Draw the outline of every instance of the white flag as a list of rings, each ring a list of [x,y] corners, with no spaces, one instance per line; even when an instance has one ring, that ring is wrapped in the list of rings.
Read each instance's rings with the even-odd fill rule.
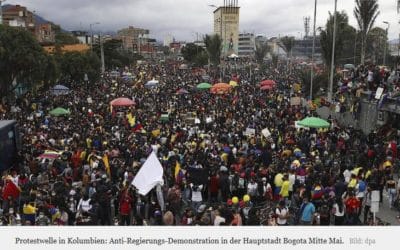
[[[132,182],[132,186],[133,184],[138,190],[140,195],[146,195],[153,188],[158,184],[163,183],[163,168],[155,153],[153,151],[140,169],[139,171]]]

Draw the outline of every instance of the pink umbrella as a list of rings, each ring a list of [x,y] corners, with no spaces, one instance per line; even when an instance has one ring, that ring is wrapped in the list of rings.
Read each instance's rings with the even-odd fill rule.
[[[265,80],[261,81],[260,85],[263,86],[267,85],[271,85],[275,86],[276,84],[277,83],[273,80]]]
[[[180,95],[187,94],[189,93],[186,89],[182,88],[180,89],[176,92],[176,93]]]
[[[135,105],[135,102],[132,100],[128,98],[117,98],[110,102],[110,105],[113,106],[131,106]]]
[[[272,90],[274,87],[274,85],[264,85],[259,88],[262,90]]]

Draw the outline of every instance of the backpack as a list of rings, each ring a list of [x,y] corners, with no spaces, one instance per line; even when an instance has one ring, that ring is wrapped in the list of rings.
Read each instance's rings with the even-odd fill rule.
[[[359,192],[365,192],[366,190],[366,183],[364,181],[360,180],[359,183],[359,184],[358,188]]]

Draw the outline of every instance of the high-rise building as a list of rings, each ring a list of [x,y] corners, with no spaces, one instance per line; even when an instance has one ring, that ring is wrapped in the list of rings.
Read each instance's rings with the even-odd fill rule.
[[[239,29],[239,9],[237,0],[225,0],[223,6],[217,8],[214,12],[214,32],[220,36],[222,40],[222,56],[228,56],[232,54],[238,54]]]
[[[118,31],[118,37],[122,40],[123,46],[124,49],[129,50],[135,50],[141,46],[142,46],[147,43],[147,39],[149,34],[149,30],[148,29],[136,28],[132,26],[129,26],[129,27]]]
[[[249,57],[254,56],[255,50],[255,37],[253,33],[241,33],[240,35],[239,33],[238,46],[238,56],[243,57]]]

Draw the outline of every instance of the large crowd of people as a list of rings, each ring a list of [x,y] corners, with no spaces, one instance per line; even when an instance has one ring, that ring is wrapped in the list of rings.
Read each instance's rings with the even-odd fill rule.
[[[295,122],[309,116],[316,116],[315,109],[306,102],[295,69],[291,73],[282,66],[256,69],[238,62],[226,66],[223,71],[213,68],[179,68],[179,61],[146,63],[104,74],[99,82],[64,83],[70,90],[58,93],[51,89],[41,90],[34,94],[30,92],[17,98],[15,102],[2,104],[0,119],[17,119],[22,140],[17,166],[3,174],[1,215],[2,225],[237,225],[374,225],[371,209],[373,191],[379,191],[382,203],[383,192],[389,195],[390,209],[398,207],[400,181],[395,170],[398,159],[399,136],[395,134],[388,138],[375,133],[367,135],[351,127],[341,127],[332,119],[330,129],[321,129],[298,127]],[[163,183],[143,197],[131,183],[151,152],[155,152],[163,167]],[[237,82],[227,93],[212,93],[207,89],[195,88],[201,82],[218,83]],[[120,97],[127,97],[136,103],[130,106],[110,106],[110,101]],[[59,106],[70,111],[67,115],[54,116],[48,112]],[[277,84],[269,90],[260,90],[262,80],[272,80]],[[351,76],[359,82],[372,83],[361,74]],[[300,103],[291,102],[295,96],[301,99]],[[9,191],[8,185],[16,186],[18,190]],[[262,132],[266,127],[270,133],[267,137]],[[146,85],[152,79],[154,84]]]

